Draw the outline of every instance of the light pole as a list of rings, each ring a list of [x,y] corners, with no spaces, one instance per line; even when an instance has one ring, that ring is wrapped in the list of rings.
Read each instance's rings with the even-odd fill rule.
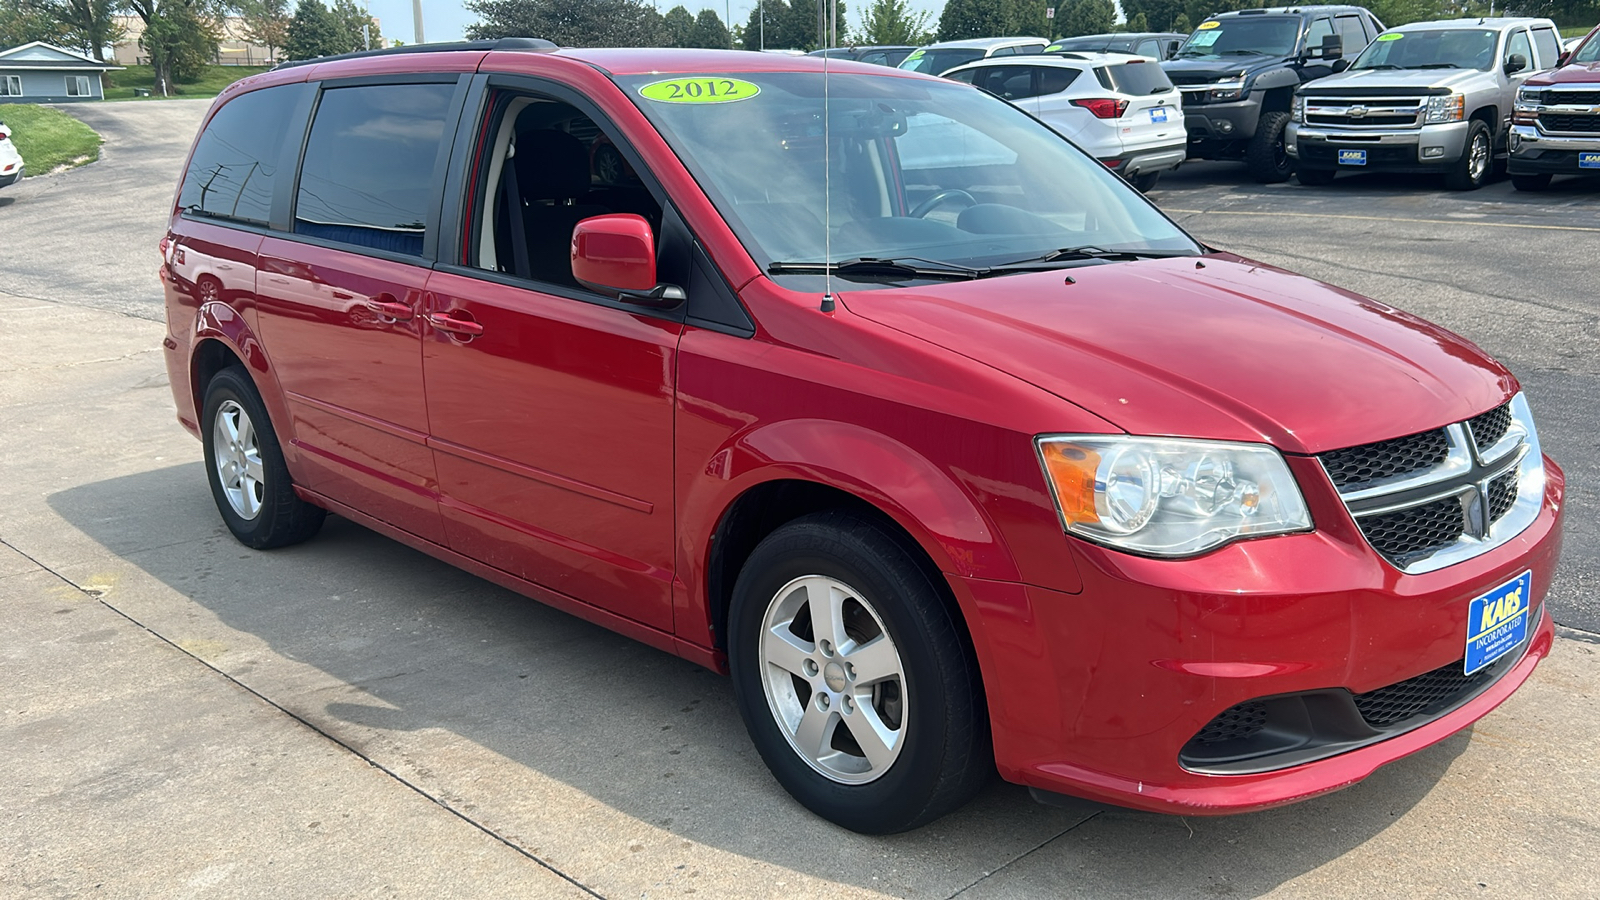
[[[421,0],[412,0],[414,24],[414,34],[415,44],[421,44],[426,43],[425,39],[422,8]]]

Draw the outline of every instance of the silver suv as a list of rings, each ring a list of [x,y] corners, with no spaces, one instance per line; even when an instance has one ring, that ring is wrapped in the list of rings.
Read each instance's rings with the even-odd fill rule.
[[[1443,174],[1449,188],[1475,190],[1488,178],[1496,158],[1504,157],[1517,88],[1532,73],[1556,66],[1560,51],[1557,27],[1547,18],[1483,18],[1409,24],[1384,32],[1342,73],[1301,87],[1293,100],[1285,150],[1297,159],[1297,174],[1302,185],[1328,184],[1339,171],[1387,171]]]

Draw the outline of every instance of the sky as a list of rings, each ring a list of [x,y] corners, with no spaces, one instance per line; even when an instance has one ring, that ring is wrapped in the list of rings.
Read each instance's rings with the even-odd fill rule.
[[[422,0],[425,36],[429,42],[463,40],[466,28],[477,21],[477,16],[463,8],[461,0]],[[413,42],[412,7],[410,0],[368,0],[371,12],[379,21],[382,32],[388,38],[398,38],[409,44]],[[713,8],[726,22],[729,3],[698,0],[657,0],[656,6],[664,13],[680,2],[693,14],[704,8]],[[747,21],[755,0],[731,0],[732,18],[735,23]],[[930,11],[932,20],[943,7],[943,0],[910,0],[914,9]],[[856,0],[847,4],[852,27],[856,26],[859,11],[867,0]]]

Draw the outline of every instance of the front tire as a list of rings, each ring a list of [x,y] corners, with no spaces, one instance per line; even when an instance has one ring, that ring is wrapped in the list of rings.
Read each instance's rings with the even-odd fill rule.
[[[1289,112],[1263,112],[1259,119],[1256,132],[1250,140],[1246,150],[1245,161],[1250,175],[1260,184],[1285,182],[1294,172],[1294,160],[1288,156],[1285,144],[1286,128],[1290,118]]]
[[[203,406],[202,435],[208,479],[216,504],[227,527],[240,542],[255,549],[271,549],[301,542],[315,535],[325,519],[325,510],[301,500],[295,493],[276,435],[258,392],[243,368],[232,366],[217,373],[207,387]]]
[[[736,581],[729,624],[729,661],[736,700],[754,745],[779,783],[804,806],[832,822],[861,833],[888,834],[919,827],[966,803],[993,772],[987,719],[974,656],[940,589],[913,557],[914,545],[872,520],[844,512],[826,512],[800,518],[771,533],[752,553]]]
[[[1486,182],[1493,169],[1493,141],[1488,127],[1480,120],[1474,120],[1469,128],[1462,156],[1445,175],[1446,186],[1451,190],[1465,191],[1476,190]]]

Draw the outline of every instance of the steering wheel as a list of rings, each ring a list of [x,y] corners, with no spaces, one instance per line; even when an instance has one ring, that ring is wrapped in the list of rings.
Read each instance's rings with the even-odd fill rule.
[[[923,218],[940,205],[949,200],[963,200],[963,208],[967,208],[977,205],[978,201],[969,193],[960,189],[945,189],[937,192],[920,203],[908,213],[909,217]]]

